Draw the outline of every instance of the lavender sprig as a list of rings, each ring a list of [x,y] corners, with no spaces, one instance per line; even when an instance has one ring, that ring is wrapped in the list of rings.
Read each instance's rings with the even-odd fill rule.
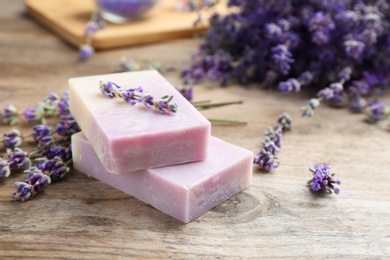
[[[105,28],[106,24],[104,20],[98,15],[98,10],[94,10],[91,15],[91,19],[88,22],[85,27],[84,33],[86,36],[86,40],[85,44],[80,45],[79,50],[79,55],[81,60],[84,61],[88,60],[95,52],[94,48],[92,47],[92,43],[93,35],[97,33],[101,29]]]
[[[122,89],[121,87],[113,82],[107,81],[109,82],[100,81],[99,85],[101,93],[105,96],[111,98],[118,97],[122,99],[127,103],[134,105],[138,103],[142,103],[145,107],[150,108],[152,107],[162,114],[166,112],[176,113],[178,111],[178,107],[176,103],[171,103],[173,96],[171,95],[164,95],[158,99],[155,100],[153,96],[147,93],[143,93],[143,89],[141,86],[137,88]]]
[[[264,141],[262,142],[262,146],[259,152],[254,158],[253,163],[258,165],[262,169],[267,172],[269,172],[273,169],[279,166],[277,153],[279,152],[282,145],[282,135],[284,131],[292,130],[292,121],[291,116],[287,113],[282,113],[278,118],[276,127],[270,127],[269,130],[264,133],[266,137]]]
[[[342,184],[340,179],[335,179],[334,177],[335,173],[331,173],[331,168],[325,163],[316,163],[313,168],[310,168],[310,170],[313,174],[313,178],[308,181],[308,185],[311,191],[325,192],[332,193],[332,191],[336,194],[340,194],[340,189],[334,186],[337,184],[338,185]]]

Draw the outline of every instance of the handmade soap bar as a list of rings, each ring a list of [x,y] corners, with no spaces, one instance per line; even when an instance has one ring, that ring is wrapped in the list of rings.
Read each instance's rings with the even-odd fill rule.
[[[118,174],[131,172],[137,170],[203,160],[206,158],[206,151],[211,127],[209,121],[204,117],[169,83],[156,71],[142,71],[75,78],[69,79],[70,103],[70,110],[94,149],[103,167],[112,173]],[[158,99],[165,94],[174,96],[172,102],[178,104],[178,112],[173,114],[168,113],[162,114],[155,110],[139,104],[133,106],[118,98],[109,99],[100,93],[99,81],[111,81],[125,89],[142,86],[145,91]]]
[[[115,175],[108,172],[101,165],[91,145],[82,132],[72,136],[73,163],[74,168],[107,184],[135,197],[140,200],[181,221],[187,223],[201,215],[249,186],[252,174],[253,156],[251,151],[232,145],[214,137],[210,138],[208,149],[208,158],[204,161],[152,169],[143,170],[119,175]]]

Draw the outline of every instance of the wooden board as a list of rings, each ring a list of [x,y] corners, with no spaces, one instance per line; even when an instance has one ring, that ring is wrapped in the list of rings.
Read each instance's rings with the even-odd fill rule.
[[[95,49],[105,49],[149,43],[179,38],[190,37],[207,29],[207,19],[215,10],[222,11],[226,9],[224,4],[220,4],[217,9],[202,12],[204,17],[203,23],[198,26],[194,27],[193,24],[197,17],[196,12],[189,12],[177,11],[174,7],[174,0],[168,0],[161,3],[143,19],[124,24],[116,24],[108,23],[106,28],[100,31],[94,36],[92,44]],[[92,11],[95,7],[93,0],[25,0],[27,11],[38,21],[49,28],[57,34],[76,47],[85,42],[84,28],[90,17]]]

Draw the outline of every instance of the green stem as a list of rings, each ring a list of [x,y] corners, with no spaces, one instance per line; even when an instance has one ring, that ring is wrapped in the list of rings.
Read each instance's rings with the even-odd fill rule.
[[[232,120],[216,119],[209,119],[208,117],[208,120],[212,123],[228,125],[247,125],[247,122],[243,121]]]
[[[240,101],[227,102],[219,103],[210,104],[200,105],[193,105],[199,110],[204,110],[212,108],[224,106],[236,104],[243,104],[244,101],[240,100]]]

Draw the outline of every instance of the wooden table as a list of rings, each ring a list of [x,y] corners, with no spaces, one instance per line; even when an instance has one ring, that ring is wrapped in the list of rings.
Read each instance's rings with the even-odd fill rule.
[[[260,146],[263,132],[270,125],[274,125],[278,115],[285,111],[291,113],[294,119],[294,130],[286,134],[280,157],[281,166],[272,173],[266,174],[254,169],[252,186],[189,224],[183,224],[135,199],[72,169],[64,181],[48,186],[43,194],[25,203],[14,202],[9,195],[15,190],[13,183],[24,178],[24,173],[15,173],[10,178],[0,180],[0,258],[100,259],[157,258],[216,259],[303,258],[390,259],[390,134],[384,124],[370,125],[364,122],[364,115],[353,115],[343,109],[332,109],[322,105],[313,119],[299,117],[299,107],[313,94],[283,95],[276,91],[260,89],[255,85],[245,87],[231,86],[224,88],[208,83],[195,89],[196,100],[210,99],[216,102],[246,99],[245,104],[203,111],[208,118],[247,120],[247,126],[229,126],[213,125],[212,134],[232,143],[257,152]],[[22,108],[33,106],[51,91],[59,93],[67,88],[67,79],[71,77],[116,72],[119,58],[125,56],[140,61],[146,59],[180,67],[189,62],[190,53],[199,45],[197,40],[186,39],[151,45],[100,52],[86,63],[79,62],[76,50],[36,23],[27,15],[22,0],[0,0],[0,93],[1,105],[10,102]],[[341,195],[318,196],[309,192],[305,182],[312,176],[307,169],[316,162],[328,162],[342,180]],[[165,75],[175,86],[181,82],[177,71]],[[19,128],[28,134],[31,126],[22,123]],[[2,132],[10,131],[11,127],[1,126]],[[389,95],[382,100],[390,104]]]

